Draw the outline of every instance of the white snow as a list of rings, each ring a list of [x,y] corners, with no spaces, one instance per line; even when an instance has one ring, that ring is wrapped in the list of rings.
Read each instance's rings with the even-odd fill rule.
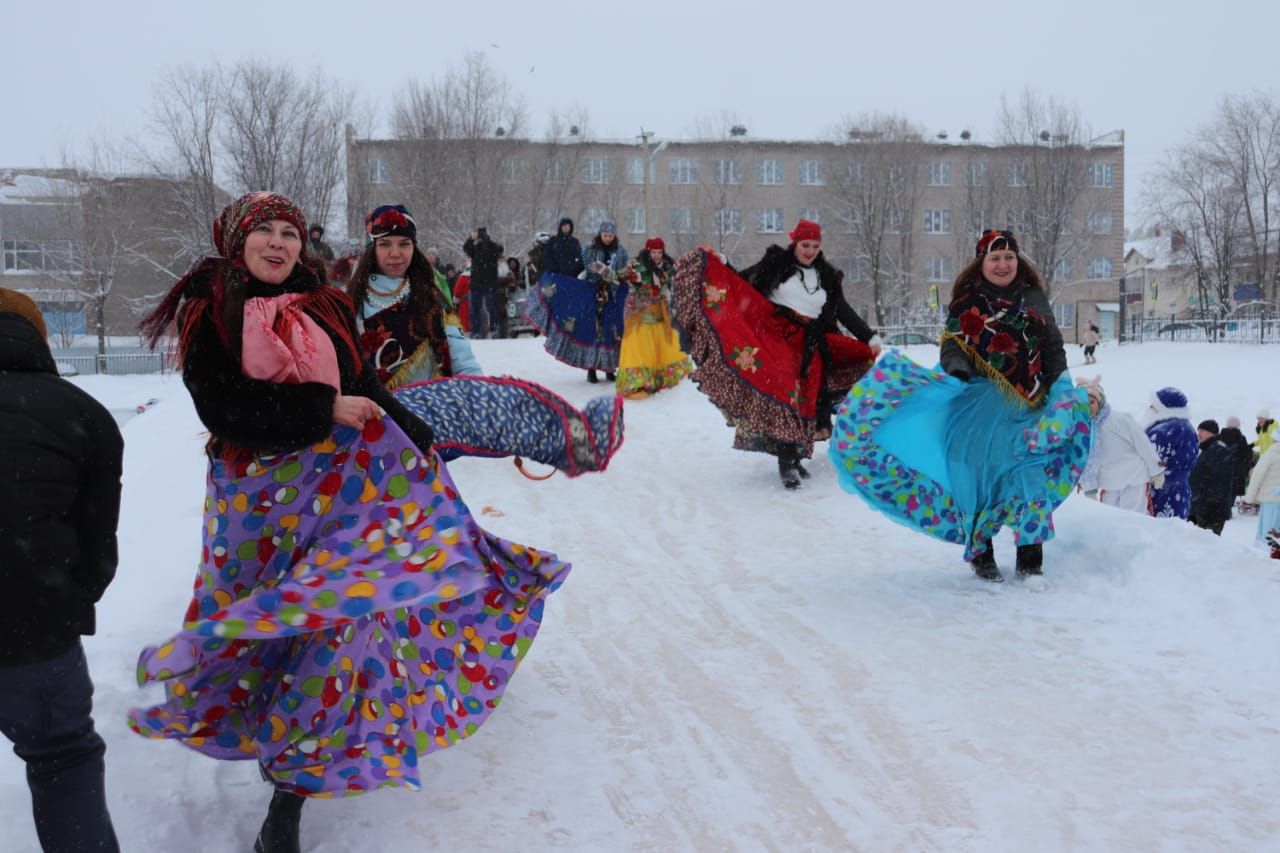
[[[721,417],[689,382],[626,408],[626,442],[606,474],[534,483],[505,461],[460,460],[450,467],[482,523],[503,536],[557,551],[575,570],[549,602],[542,632],[498,712],[474,738],[427,761],[426,789],[308,804],[302,822],[306,850],[658,850],[1167,851],[1280,849],[1280,653],[1280,565],[1252,546],[1254,517],[1233,518],[1221,539],[1179,521],[1144,518],[1073,496],[1056,515],[1058,538],[1046,546],[1047,591],[978,582],[961,560],[960,550],[897,526],[839,489],[822,445],[798,494],[782,490],[771,458],[734,452]],[[97,688],[95,718],[107,745],[109,799],[123,850],[249,850],[271,793],[252,762],[217,762],[172,743],[144,740],[124,727],[125,709],[159,701],[160,690],[134,686],[137,651],[178,629],[198,559],[204,474],[201,428],[181,381],[169,376],[76,379],[113,409],[162,398],[127,424],[120,571],[98,610],[99,634],[85,640]],[[1188,393],[1193,419],[1239,415],[1250,438],[1256,409],[1278,409],[1275,347],[1169,343],[1101,349],[1097,367],[1113,406],[1140,416],[1151,390],[1172,383]],[[539,380],[580,404],[601,390],[524,340],[475,344],[486,368]],[[0,813],[8,852],[37,850],[21,763],[8,753],[0,756]],[[997,559],[1012,566],[1012,540],[1000,538]],[[913,358],[933,364],[937,347],[912,347]]]

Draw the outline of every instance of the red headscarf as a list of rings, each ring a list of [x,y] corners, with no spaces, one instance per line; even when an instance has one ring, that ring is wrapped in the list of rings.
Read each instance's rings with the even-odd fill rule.
[[[807,240],[821,242],[822,239],[820,226],[816,223],[805,219],[801,219],[789,235],[792,244]]]
[[[652,237],[647,240],[644,245],[644,249],[647,251],[654,250],[665,251],[665,244],[661,237]]]

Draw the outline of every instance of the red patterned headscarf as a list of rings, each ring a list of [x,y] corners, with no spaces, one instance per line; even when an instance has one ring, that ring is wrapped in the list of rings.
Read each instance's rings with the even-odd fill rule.
[[[644,245],[644,249],[647,251],[652,250],[665,251],[665,243],[661,237],[654,237],[648,239]]]
[[[820,226],[816,223],[805,219],[801,219],[790,233],[789,237],[792,244],[808,240],[820,242],[822,239]]]
[[[222,257],[234,261],[240,258],[248,234],[263,223],[278,219],[288,222],[298,229],[300,236],[307,234],[306,221],[302,212],[292,200],[279,193],[260,191],[245,194],[224,208],[217,218],[213,221],[212,230],[214,246]]]
[[[980,236],[976,246],[975,257],[980,257],[992,250],[1008,250],[1018,253],[1018,244],[1012,232],[1007,230],[984,230]]]

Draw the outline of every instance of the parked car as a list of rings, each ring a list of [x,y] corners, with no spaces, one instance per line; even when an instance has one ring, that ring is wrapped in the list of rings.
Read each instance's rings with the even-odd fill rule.
[[[886,344],[898,346],[929,344],[938,343],[937,339],[917,332],[900,332],[888,336],[886,340]]]
[[[508,322],[508,337],[516,338],[525,333],[536,335],[537,331],[529,322],[525,314],[529,293],[528,288],[522,285],[518,285],[509,292],[506,307]]]

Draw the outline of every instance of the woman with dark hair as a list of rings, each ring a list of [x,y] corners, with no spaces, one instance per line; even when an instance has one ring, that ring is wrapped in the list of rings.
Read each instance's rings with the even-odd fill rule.
[[[735,428],[734,448],[777,456],[779,474],[785,489],[796,489],[809,474],[800,461],[812,455],[814,442],[829,437],[831,409],[879,354],[879,337],[845,300],[842,288],[843,273],[827,262],[821,250],[821,228],[815,223],[801,219],[792,232],[788,247],[770,246],[760,261],[737,274],[708,245],[684,256],[676,266],[676,311],[690,343],[689,353],[697,366],[692,378]],[[840,325],[853,335],[841,333]]]
[[[674,262],[665,252],[665,243],[661,238],[655,237],[646,241],[643,252],[631,262],[629,271],[631,280],[624,309],[624,331],[620,349],[617,379],[617,391],[629,399],[639,399],[678,384],[693,369],[690,360],[680,348],[671,320],[669,301]]]
[[[555,359],[587,371],[587,381],[599,383],[598,371],[603,369],[609,382],[615,381],[619,346],[623,331],[623,312],[626,298],[625,275],[628,257],[626,251],[617,240],[614,222],[607,220],[602,223],[596,236],[575,264],[565,257],[567,247],[578,244],[572,236],[572,222],[566,219],[561,221],[561,234],[549,242],[545,251],[548,267],[535,293],[531,293],[526,312],[529,322],[546,336],[544,347]],[[561,272],[575,269],[575,273]]]
[[[963,545],[972,570],[983,580],[1002,581],[991,541],[1002,526],[1011,527],[1017,547],[1016,567],[1020,576],[1041,575],[1042,543],[1053,537],[1052,511],[1070,494],[1084,470],[1091,444],[1091,415],[1086,390],[1071,385],[1063,344],[1038,272],[1020,252],[1014,235],[1007,231],[985,231],[977,242],[975,259],[955,278],[938,368],[927,370],[895,352],[880,360],[875,370],[853,387],[838,414],[829,453],[845,487],[894,520],[941,539]]]
[[[369,241],[347,284],[347,291],[356,307],[361,347],[373,363],[380,380],[390,390],[418,381],[452,375],[451,342],[446,334],[445,315],[451,307],[436,282],[435,272],[426,256],[417,246],[416,221],[403,205],[381,205],[366,215],[365,228]]]
[[[356,795],[382,787],[421,787],[420,759],[473,733],[492,711],[537,632],[545,599],[570,569],[552,555],[502,540],[479,528],[432,448],[432,430],[397,403],[360,353],[352,303],[345,292],[324,285],[303,261],[306,222],[293,202],[275,193],[250,193],[227,206],[213,225],[217,255],[199,261],[141,326],[153,347],[176,321],[181,371],[201,419],[210,432],[201,565],[181,632],[139,657],[139,680],[165,683],[165,702],[130,714],[130,727],[148,737],[173,739],[215,758],[254,760],[276,789],[254,847],[260,853],[299,850],[299,818],[306,798]]]

